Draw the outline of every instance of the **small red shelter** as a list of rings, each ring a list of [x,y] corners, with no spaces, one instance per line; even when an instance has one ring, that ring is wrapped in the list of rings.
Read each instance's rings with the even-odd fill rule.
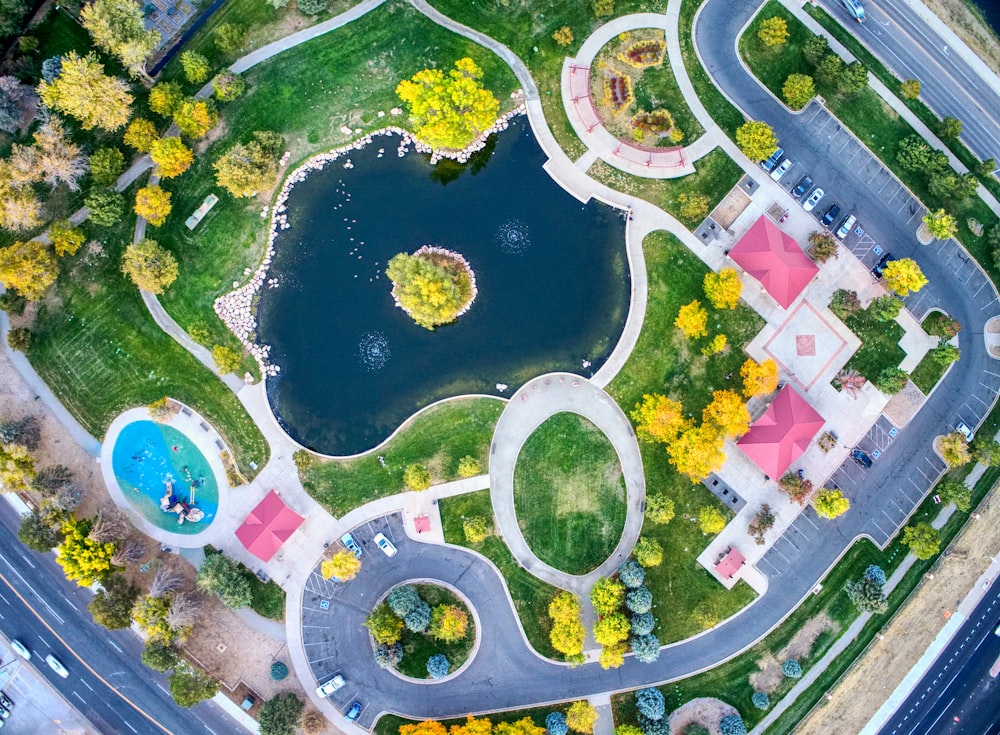
[[[791,385],[785,385],[765,412],[751,427],[748,433],[738,440],[737,445],[765,474],[776,480],[805,452],[814,436],[819,432],[826,421],[820,416]]]
[[[761,215],[729,253],[729,257],[748,273],[759,281],[770,296],[784,309],[788,309],[818,272],[818,267],[803,251],[794,239],[787,235],[771,220],[765,215]]]
[[[303,522],[304,518],[284,504],[277,492],[272,489],[264,499],[255,507],[236,531],[236,536],[250,552],[265,562],[269,561],[283,544]]]
[[[716,564],[715,569],[718,574],[725,579],[730,580],[736,574],[745,563],[745,558],[736,548],[730,548],[720,561]]]

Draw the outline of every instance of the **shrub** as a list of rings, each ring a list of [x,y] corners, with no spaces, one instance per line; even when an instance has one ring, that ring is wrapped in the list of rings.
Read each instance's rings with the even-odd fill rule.
[[[478,544],[485,540],[492,533],[485,518],[480,516],[467,519],[463,523],[463,530],[466,541],[472,544]]]
[[[855,291],[843,289],[839,289],[833,293],[829,307],[836,316],[842,320],[855,313],[861,309],[861,304]]]
[[[638,636],[646,635],[652,633],[655,627],[655,619],[651,613],[648,612],[644,613],[637,613],[632,615],[630,621],[631,631],[633,635]]]
[[[649,634],[642,636],[635,636],[631,638],[630,643],[634,654],[637,661],[644,663],[650,663],[658,659],[660,652],[660,644],[658,639],[655,635]]]
[[[565,715],[560,712],[551,712],[546,716],[545,723],[546,732],[550,735],[567,735],[568,731],[568,727]]]
[[[414,608],[403,617],[404,625],[411,631],[418,633],[422,633],[426,631],[431,621],[431,609],[428,603],[422,600]]]
[[[302,719],[305,703],[292,693],[278,694],[265,702],[259,714],[260,735],[294,735],[297,728]]]
[[[919,81],[915,79],[909,79],[901,83],[901,93],[904,98],[910,100],[918,99],[921,89],[921,85]]]
[[[651,720],[640,716],[639,720],[643,735],[670,735],[670,729],[668,721],[664,720]]]
[[[752,696],[752,703],[757,709],[766,710],[769,708],[770,704],[769,696],[765,692],[759,691],[755,691]]]
[[[599,18],[614,15],[614,0],[592,0],[591,5],[595,16]]]
[[[651,720],[659,720],[663,718],[665,714],[665,700],[663,695],[658,689],[650,687],[641,689],[636,692],[636,707],[639,714]]]
[[[904,389],[908,381],[909,376],[906,372],[898,368],[884,368],[878,375],[874,383],[875,387],[887,395],[895,395]]]
[[[574,36],[569,26],[564,26],[553,32],[552,37],[559,46],[567,46],[573,42]]]
[[[632,589],[638,588],[642,586],[645,579],[645,571],[641,565],[633,559],[628,559],[619,569],[619,579],[627,588]]]
[[[397,665],[403,659],[403,653],[402,644],[398,641],[392,644],[380,643],[376,648],[374,654],[375,661],[381,668],[385,668]]]
[[[873,299],[870,304],[867,311],[871,317],[880,322],[887,322],[897,318],[903,307],[903,303],[898,297],[891,295],[885,295]]]
[[[21,327],[9,329],[7,336],[8,346],[12,349],[24,353],[26,353],[30,347],[32,340],[32,333],[29,328]]]
[[[887,579],[885,572],[880,566],[873,564],[867,567],[864,573],[864,577],[874,582],[880,586],[885,586]]]
[[[739,715],[733,714],[722,719],[719,725],[721,735],[746,735],[747,732],[745,724]]]
[[[403,478],[404,482],[407,488],[414,491],[423,491],[430,487],[432,479],[429,471],[423,464],[415,463],[405,467]]]
[[[462,478],[467,478],[474,477],[481,474],[481,464],[479,460],[472,456],[465,456],[459,460],[457,468],[458,475]]]
[[[146,643],[141,655],[141,660],[143,664],[152,669],[159,672],[166,672],[175,667],[180,660],[178,655],[173,647],[156,640],[151,640]]]
[[[433,654],[427,661],[426,667],[429,675],[434,679],[439,679],[448,675],[450,668],[450,664],[447,658],[442,654]]]
[[[270,675],[273,680],[278,681],[285,679],[288,676],[289,670],[287,665],[280,661],[276,661],[271,664],[270,671]]]
[[[717,508],[710,506],[705,506],[699,510],[698,519],[699,527],[704,535],[715,535],[721,532],[725,528],[726,522],[724,515]]]
[[[645,568],[652,568],[657,567],[663,562],[663,550],[660,544],[654,539],[646,537],[640,537],[637,542],[634,548],[634,554],[637,562]]]
[[[787,27],[787,22],[782,18],[776,16],[763,20],[758,31],[758,37],[765,46],[771,47],[781,45],[787,41],[789,34]]]
[[[795,659],[787,659],[782,665],[782,671],[785,676],[796,679],[801,677],[803,673],[802,668],[798,661]]]
[[[399,617],[404,617],[418,607],[422,601],[418,591],[413,585],[400,585],[392,590],[388,595],[386,601],[392,611]]]
[[[625,596],[625,606],[634,613],[648,613],[652,606],[652,594],[644,585],[634,589],[630,589]]]
[[[327,4],[326,0],[296,0],[297,8],[303,13],[309,15],[316,15],[327,9]]]
[[[683,730],[683,735],[710,735],[710,731],[705,727],[697,723],[691,723]]]

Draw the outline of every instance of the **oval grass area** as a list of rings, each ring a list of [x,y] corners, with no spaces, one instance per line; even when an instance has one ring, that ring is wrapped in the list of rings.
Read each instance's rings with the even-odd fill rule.
[[[527,543],[538,558],[555,568],[571,574],[584,574],[595,568],[611,555],[622,534],[626,515],[626,490],[618,456],[613,446],[601,430],[583,417],[572,413],[558,413],[546,420],[525,441],[517,460],[514,473],[514,503],[520,529]]]

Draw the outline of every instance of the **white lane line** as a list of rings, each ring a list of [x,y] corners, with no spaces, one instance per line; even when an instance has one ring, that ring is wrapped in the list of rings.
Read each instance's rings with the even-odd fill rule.
[[[2,594],[0,594],[0,599],[2,599],[5,603],[9,605],[11,604],[9,600]]]
[[[171,693],[159,683],[157,681],[156,686],[159,688],[164,692],[168,694]]]
[[[79,610],[75,604],[66,597],[63,594],[63,599],[75,610]]]
[[[213,730],[209,727],[206,725],[204,725],[205,729],[213,735],[217,735],[214,730]]]
[[[91,691],[95,691],[86,681],[86,680],[81,679],[81,683],[85,686]]]
[[[71,692],[73,696],[76,696],[79,700],[85,704],[87,703],[85,699],[81,696],[74,690],[75,691]]]
[[[38,637],[43,643],[51,649],[53,647],[52,646],[44,637],[39,634]]]
[[[21,556],[25,561],[27,564],[33,568],[37,568],[35,564],[25,555],[22,552]]]
[[[120,652],[123,652],[123,648],[122,650],[113,640],[109,639],[107,639],[109,644],[114,647],[114,648]]]
[[[139,732],[128,722],[129,721],[123,719],[124,724],[131,730],[135,733]]]

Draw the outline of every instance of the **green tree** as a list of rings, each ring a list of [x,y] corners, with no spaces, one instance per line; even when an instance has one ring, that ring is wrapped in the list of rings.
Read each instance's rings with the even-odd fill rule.
[[[943,437],[940,441],[940,451],[943,458],[949,467],[958,467],[969,463],[971,459],[968,442],[964,436],[957,431],[955,431]]]
[[[959,481],[951,479],[945,479],[940,482],[935,489],[938,496],[946,503],[954,503],[957,509],[961,512],[968,512],[971,507],[971,490],[963,483]]]
[[[348,581],[354,578],[359,572],[362,566],[361,560],[348,550],[343,549],[334,553],[330,558],[323,561],[321,565],[321,573],[325,579],[335,578],[339,581]]]
[[[625,590],[624,586],[620,581],[607,577],[600,577],[591,588],[589,596],[596,613],[601,616],[608,616],[618,610],[624,599]]]
[[[926,171],[930,165],[932,150],[928,143],[918,135],[911,135],[902,139],[897,150],[897,161],[906,171]]]
[[[168,680],[171,695],[176,703],[182,707],[189,708],[207,699],[213,698],[219,689],[219,682],[208,674],[185,662],[175,668]]]
[[[938,126],[938,133],[942,138],[952,140],[956,139],[962,134],[963,126],[961,120],[951,116],[945,116],[940,122]]]
[[[984,436],[975,438],[971,446],[972,457],[977,462],[990,467],[1000,466],[1000,443],[988,437]]]
[[[403,478],[405,486],[410,490],[421,491],[428,489],[431,485],[432,479],[430,472],[424,465],[418,463],[414,463],[409,465],[405,468]]]
[[[125,210],[124,196],[110,188],[102,187],[94,187],[89,192],[83,203],[89,211],[87,219],[96,225],[108,227],[120,222]]]
[[[398,305],[419,325],[430,330],[455,320],[462,309],[466,307],[474,296],[472,279],[466,267],[456,259],[418,251],[414,256],[401,252],[389,260],[385,273],[393,284],[392,294]]]
[[[411,79],[400,82],[395,92],[409,109],[410,119],[417,137],[434,148],[461,149],[473,142],[478,136],[493,125],[499,111],[499,100],[481,85],[482,71],[471,58],[466,57],[455,61],[454,68],[446,75],[442,69],[425,69],[418,72]]]
[[[141,242],[129,245],[126,249],[123,257],[122,270],[140,289],[160,294],[174,282],[178,274],[178,265],[173,255],[155,241],[145,238]]]
[[[837,87],[839,92],[848,95],[854,95],[864,90],[868,84],[868,72],[865,66],[858,61],[854,61],[845,66],[837,81]]]
[[[722,531],[725,527],[726,523],[724,515],[717,508],[710,506],[703,506],[698,513],[698,521],[700,529],[704,535],[716,535]]]
[[[139,588],[133,584],[122,574],[113,574],[104,582],[102,590],[98,591],[88,605],[88,609],[95,621],[99,624],[111,630],[122,629],[129,627],[132,621],[131,611],[140,593]]]
[[[753,161],[765,160],[777,150],[778,142],[773,130],[769,125],[761,121],[749,121],[741,126],[736,133],[736,142],[744,154]]]
[[[249,606],[253,598],[252,589],[249,581],[237,563],[219,552],[207,555],[198,572],[196,582],[198,589],[208,594],[216,594],[226,607],[233,609]]]
[[[119,148],[99,148],[89,158],[90,171],[93,183],[102,186],[114,186],[118,178],[125,170],[125,163],[124,156]]]
[[[635,545],[633,552],[637,561],[645,568],[650,568],[657,567],[663,562],[663,550],[660,544],[654,539],[644,536],[640,536]]]
[[[22,515],[21,522],[18,532],[18,539],[28,547],[40,553],[47,553],[57,546],[62,543],[64,537],[61,530],[62,518],[59,513],[51,511],[41,511],[35,514],[29,513]]]
[[[997,164],[995,159],[991,157],[992,158],[987,158],[977,163],[973,168],[974,173],[978,176],[984,178],[992,175],[997,168]]]
[[[850,507],[850,502],[839,489],[821,489],[817,494],[813,502],[817,515],[822,518],[830,519],[834,519],[847,512]]]
[[[186,77],[189,82],[193,84],[200,84],[207,80],[211,71],[211,68],[206,57],[194,51],[187,50],[180,54],[180,62]]]
[[[653,523],[660,525],[664,525],[670,522],[674,518],[675,512],[674,501],[662,493],[653,493],[647,495],[646,517]]]
[[[233,23],[223,23],[218,26],[213,35],[213,40],[216,47],[223,55],[231,56],[241,51],[246,41],[247,32],[245,28],[241,25]]]
[[[954,237],[957,233],[958,228],[955,218],[942,209],[927,212],[922,221],[929,233],[938,239],[949,239]]]
[[[229,149],[213,163],[216,183],[236,198],[250,198],[274,185],[277,174],[277,158],[283,144],[283,139],[275,133],[267,131],[255,131],[251,141],[246,144],[238,144]]]
[[[891,295],[886,295],[874,298],[871,302],[867,310],[869,315],[878,322],[886,322],[894,320],[900,313],[903,307],[903,302],[895,296]]]
[[[885,595],[880,585],[874,580],[864,576],[861,580],[851,581],[846,585],[845,590],[849,598],[860,612],[879,614],[885,613],[888,609],[888,603]]]
[[[959,348],[946,342],[942,341],[935,347],[929,353],[934,362],[945,367],[960,359],[960,352]]]
[[[614,8],[615,0],[591,0],[591,6],[595,17],[600,18],[612,16],[615,12]]]
[[[910,548],[911,552],[919,559],[926,560],[937,554],[940,549],[940,537],[938,532],[926,521],[906,526],[903,531],[902,543]]]
[[[921,91],[921,85],[919,81],[915,79],[909,79],[901,83],[901,93],[904,98],[910,100],[914,100],[918,98]]]
[[[827,88],[832,87],[836,88],[839,84],[845,73],[845,65],[842,59],[837,55],[833,53],[828,53],[815,65],[814,74],[815,80],[820,84]]]
[[[829,43],[824,35],[812,35],[802,44],[802,51],[805,61],[811,66],[815,66],[823,58],[830,53]]]
[[[107,578],[114,569],[111,560],[116,548],[113,543],[101,543],[91,540],[88,536],[92,524],[92,520],[78,520],[68,517],[62,524],[63,541],[58,548],[60,553],[56,561],[62,568],[67,579],[75,581],[81,586],[88,587]]]
[[[146,30],[142,8],[131,0],[95,0],[84,6],[80,14],[81,24],[88,30],[96,47],[118,58],[133,76],[144,75],[144,63],[160,42],[160,34],[154,29]]]
[[[29,8],[28,4],[23,0],[2,0],[0,3],[0,37],[14,36],[20,29],[23,20]]]
[[[141,659],[144,665],[156,671],[162,672],[166,672],[172,669],[179,663],[180,659],[175,649],[171,646],[160,641],[151,640],[146,643],[141,655]]]
[[[55,282],[58,275],[58,265],[55,257],[46,244],[33,240],[25,242],[16,242],[6,247],[0,248],[0,282],[8,289],[12,288],[31,302],[43,297],[48,288]]]
[[[783,45],[787,41],[789,34],[786,21],[782,18],[775,16],[763,20],[757,34],[760,41],[766,46],[771,47]]]
[[[46,106],[76,118],[87,131],[96,127],[109,131],[115,131],[125,125],[131,114],[132,95],[128,91],[128,86],[123,80],[104,74],[104,67],[93,53],[81,58],[75,51],[71,51],[62,58],[61,72],[52,83],[43,80],[38,87],[39,97]]]
[[[294,693],[278,694],[264,703],[259,716],[260,735],[293,735],[302,719],[305,705]]]
[[[879,390],[888,395],[895,395],[904,389],[910,377],[907,372],[899,368],[889,367],[882,370],[877,376],[873,383]]]
[[[139,189],[136,193],[134,212],[140,217],[145,218],[150,226],[161,226],[172,210],[171,201],[171,194],[158,185],[150,185]]]
[[[784,99],[788,106],[794,110],[801,110],[815,95],[815,89],[813,78],[808,75],[793,73],[788,76],[783,86],[782,91]]]
[[[371,612],[364,622],[376,643],[383,644],[392,644],[397,642],[401,637],[404,625],[402,621],[394,614],[387,604],[382,603]]]
[[[184,94],[182,86],[177,82],[166,81],[158,83],[151,88],[148,101],[150,109],[157,114],[166,117],[172,117],[182,104],[184,100]]]
[[[246,86],[245,80],[240,76],[231,72],[225,71],[217,75],[212,81],[212,85],[215,98],[221,102],[231,102],[240,97],[245,92]]]
[[[216,345],[212,347],[211,354],[218,370],[222,374],[238,374],[241,366],[241,355],[233,349],[225,346]]]

